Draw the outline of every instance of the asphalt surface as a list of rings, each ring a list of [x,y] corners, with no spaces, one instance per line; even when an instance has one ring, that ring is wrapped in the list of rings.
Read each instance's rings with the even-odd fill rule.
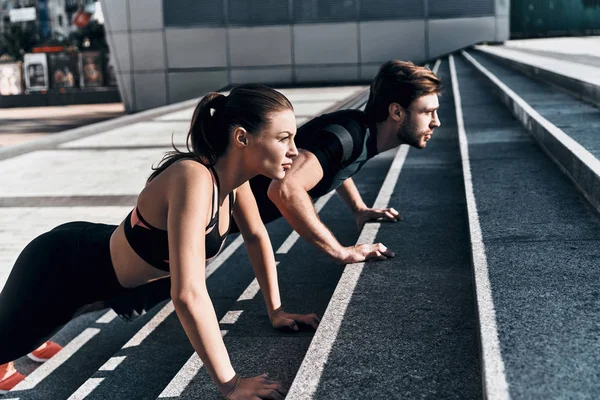
[[[597,290],[600,265],[600,218],[571,182],[543,152],[533,139],[491,92],[491,88],[462,57],[455,57],[462,101],[466,134],[468,139],[474,190],[486,252],[501,347],[510,394],[515,399],[593,398],[593,394],[600,392],[598,377],[600,361],[596,317],[600,309]],[[523,84],[520,88],[525,92],[527,87]]]

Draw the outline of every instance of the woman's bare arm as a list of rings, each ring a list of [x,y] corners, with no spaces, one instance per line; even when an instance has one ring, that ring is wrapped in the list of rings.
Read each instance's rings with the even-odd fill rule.
[[[248,182],[236,189],[236,200],[233,210],[233,214],[244,240],[245,245],[254,271],[265,300],[269,317],[277,309],[281,307],[281,303],[277,275],[276,264],[272,247],[268,233],[261,219],[254,195],[253,195]]]
[[[226,384],[234,379],[235,374],[222,338],[217,318],[205,282],[205,228],[209,221],[212,198],[213,186],[210,172],[200,164],[181,162],[171,168],[177,168],[168,187],[168,212],[169,256],[172,287],[171,294],[176,312],[191,343],[213,380],[217,385],[222,394],[226,395],[231,390]]]

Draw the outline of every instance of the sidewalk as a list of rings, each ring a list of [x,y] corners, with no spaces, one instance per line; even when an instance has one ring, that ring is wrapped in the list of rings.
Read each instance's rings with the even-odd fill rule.
[[[51,149],[34,151],[0,161],[0,168],[4,172],[0,177],[0,185],[3,189],[0,195],[0,289],[2,288],[19,253],[31,239],[63,222],[79,220],[117,224],[125,217],[135,203],[136,198],[151,171],[151,166],[159,161],[164,153],[171,148],[171,134],[177,146],[183,146],[193,109],[192,107],[166,114],[157,112],[156,117],[149,113],[146,119],[91,136],[61,144]],[[337,87],[281,90],[293,103],[299,124],[353,94],[366,89],[361,86]]]
[[[0,109],[0,147],[8,146],[26,142],[51,134],[78,127],[125,115],[123,103],[112,103],[110,104],[95,104],[48,107],[16,108]]]
[[[517,40],[505,41],[503,48],[512,49],[522,51],[528,54],[537,55],[596,67],[600,67],[600,36],[591,36],[589,37],[571,37],[555,38],[533,39]]]

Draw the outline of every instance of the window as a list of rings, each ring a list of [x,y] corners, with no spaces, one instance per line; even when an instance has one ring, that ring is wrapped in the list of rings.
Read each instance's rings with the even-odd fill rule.
[[[228,20],[229,24],[246,26],[263,25],[290,24],[289,13],[289,2],[280,0],[228,0]]]
[[[301,23],[339,22],[350,21],[357,21],[357,4],[358,0],[294,0],[294,22]]]
[[[224,26],[224,0],[163,0],[164,23],[166,27],[189,26]]]

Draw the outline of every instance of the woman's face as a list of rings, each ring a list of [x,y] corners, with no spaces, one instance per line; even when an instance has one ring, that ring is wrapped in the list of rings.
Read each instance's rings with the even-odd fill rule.
[[[287,110],[271,114],[270,119],[270,124],[258,135],[254,136],[250,135],[249,148],[252,162],[258,173],[266,176],[272,179],[283,179],[287,170],[291,167],[292,160],[299,154],[294,142],[296,131],[296,118],[292,110]]]

